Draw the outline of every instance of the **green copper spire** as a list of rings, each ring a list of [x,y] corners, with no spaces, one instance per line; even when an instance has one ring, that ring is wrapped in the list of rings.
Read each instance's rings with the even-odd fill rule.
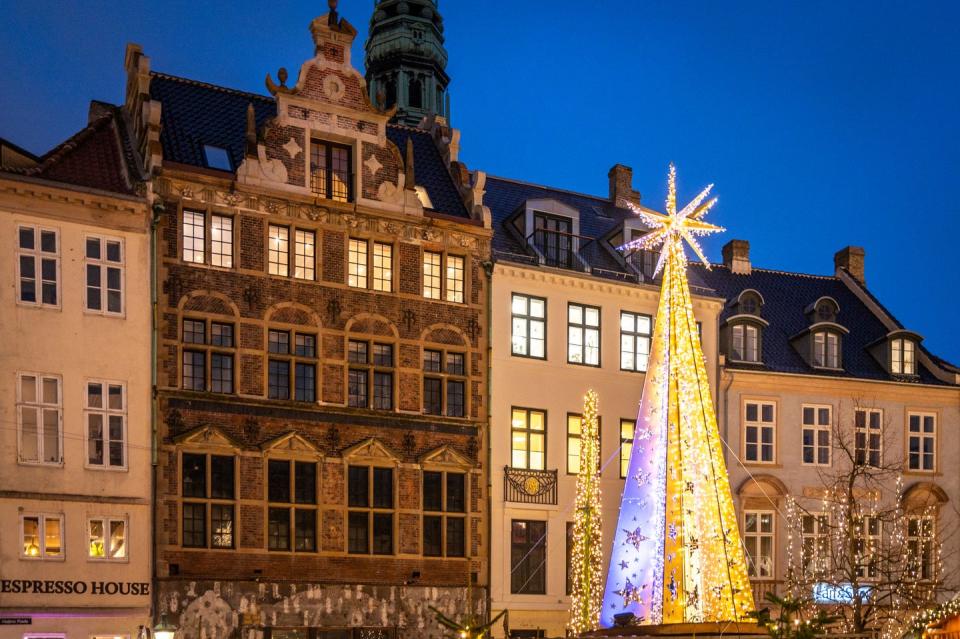
[[[369,93],[380,107],[398,106],[395,121],[415,127],[426,115],[435,114],[449,118],[447,90],[450,79],[445,72],[447,54],[444,45],[442,18],[437,9],[437,0],[376,0],[365,48],[366,55],[365,66]]]

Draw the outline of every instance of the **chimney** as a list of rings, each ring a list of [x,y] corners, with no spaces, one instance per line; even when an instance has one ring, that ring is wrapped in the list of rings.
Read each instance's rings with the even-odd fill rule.
[[[639,205],[641,197],[640,193],[632,188],[632,180],[633,170],[629,167],[621,164],[617,164],[612,167],[608,173],[609,183],[609,200],[616,206],[626,206],[627,201]]]
[[[749,252],[750,246],[748,241],[735,239],[726,243],[722,249],[722,256],[724,265],[734,274],[743,275],[749,275],[751,272],[751,265]]]
[[[862,247],[848,246],[835,253],[834,258],[835,271],[838,275],[842,268],[854,279],[865,287],[865,251]]]

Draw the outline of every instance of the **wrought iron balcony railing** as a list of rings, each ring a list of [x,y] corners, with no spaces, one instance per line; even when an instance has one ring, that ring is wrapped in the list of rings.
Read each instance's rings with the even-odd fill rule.
[[[535,504],[554,505],[558,504],[557,489],[557,470],[535,470],[516,468],[505,466],[504,471],[504,500],[508,502]]]
[[[585,246],[594,240],[593,238],[577,235],[570,233],[542,228],[537,228],[526,238],[528,245],[536,254],[541,264],[552,267],[589,272],[590,268],[586,261],[581,257],[580,252]]]

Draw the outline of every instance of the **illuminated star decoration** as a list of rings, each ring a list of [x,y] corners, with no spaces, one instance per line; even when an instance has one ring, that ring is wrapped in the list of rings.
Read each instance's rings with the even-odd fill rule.
[[[687,205],[678,211],[676,205],[676,171],[672,162],[669,169],[668,192],[666,202],[666,215],[628,203],[629,207],[652,229],[644,236],[620,246],[618,250],[645,250],[654,249],[661,246],[665,249],[671,246],[682,247],[682,241],[687,241],[700,261],[709,268],[710,264],[704,255],[697,237],[724,231],[723,228],[701,220],[717,201],[716,197],[706,200],[714,185],[709,185]],[[654,272],[654,278],[661,272],[669,251],[661,249],[659,259]]]
[[[616,594],[622,596],[624,599],[624,607],[627,607],[630,603],[635,602],[639,603],[641,601],[642,593],[642,589],[635,586],[628,577],[625,584],[622,589],[616,592]]]
[[[640,526],[635,529],[636,530],[630,531],[625,529],[626,537],[626,542],[631,544],[638,549],[639,549],[642,542],[648,539],[648,537],[642,534]]]

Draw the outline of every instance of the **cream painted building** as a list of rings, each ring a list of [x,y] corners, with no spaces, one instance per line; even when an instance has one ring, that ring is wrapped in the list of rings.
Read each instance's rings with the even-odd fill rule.
[[[125,125],[118,109],[94,102],[87,127],[45,155],[36,158],[19,151],[16,163],[0,167],[0,344],[0,451],[0,637],[23,639],[124,639],[136,637],[140,626],[148,624],[151,598],[151,377],[148,206],[138,188],[136,167],[124,137]]]

